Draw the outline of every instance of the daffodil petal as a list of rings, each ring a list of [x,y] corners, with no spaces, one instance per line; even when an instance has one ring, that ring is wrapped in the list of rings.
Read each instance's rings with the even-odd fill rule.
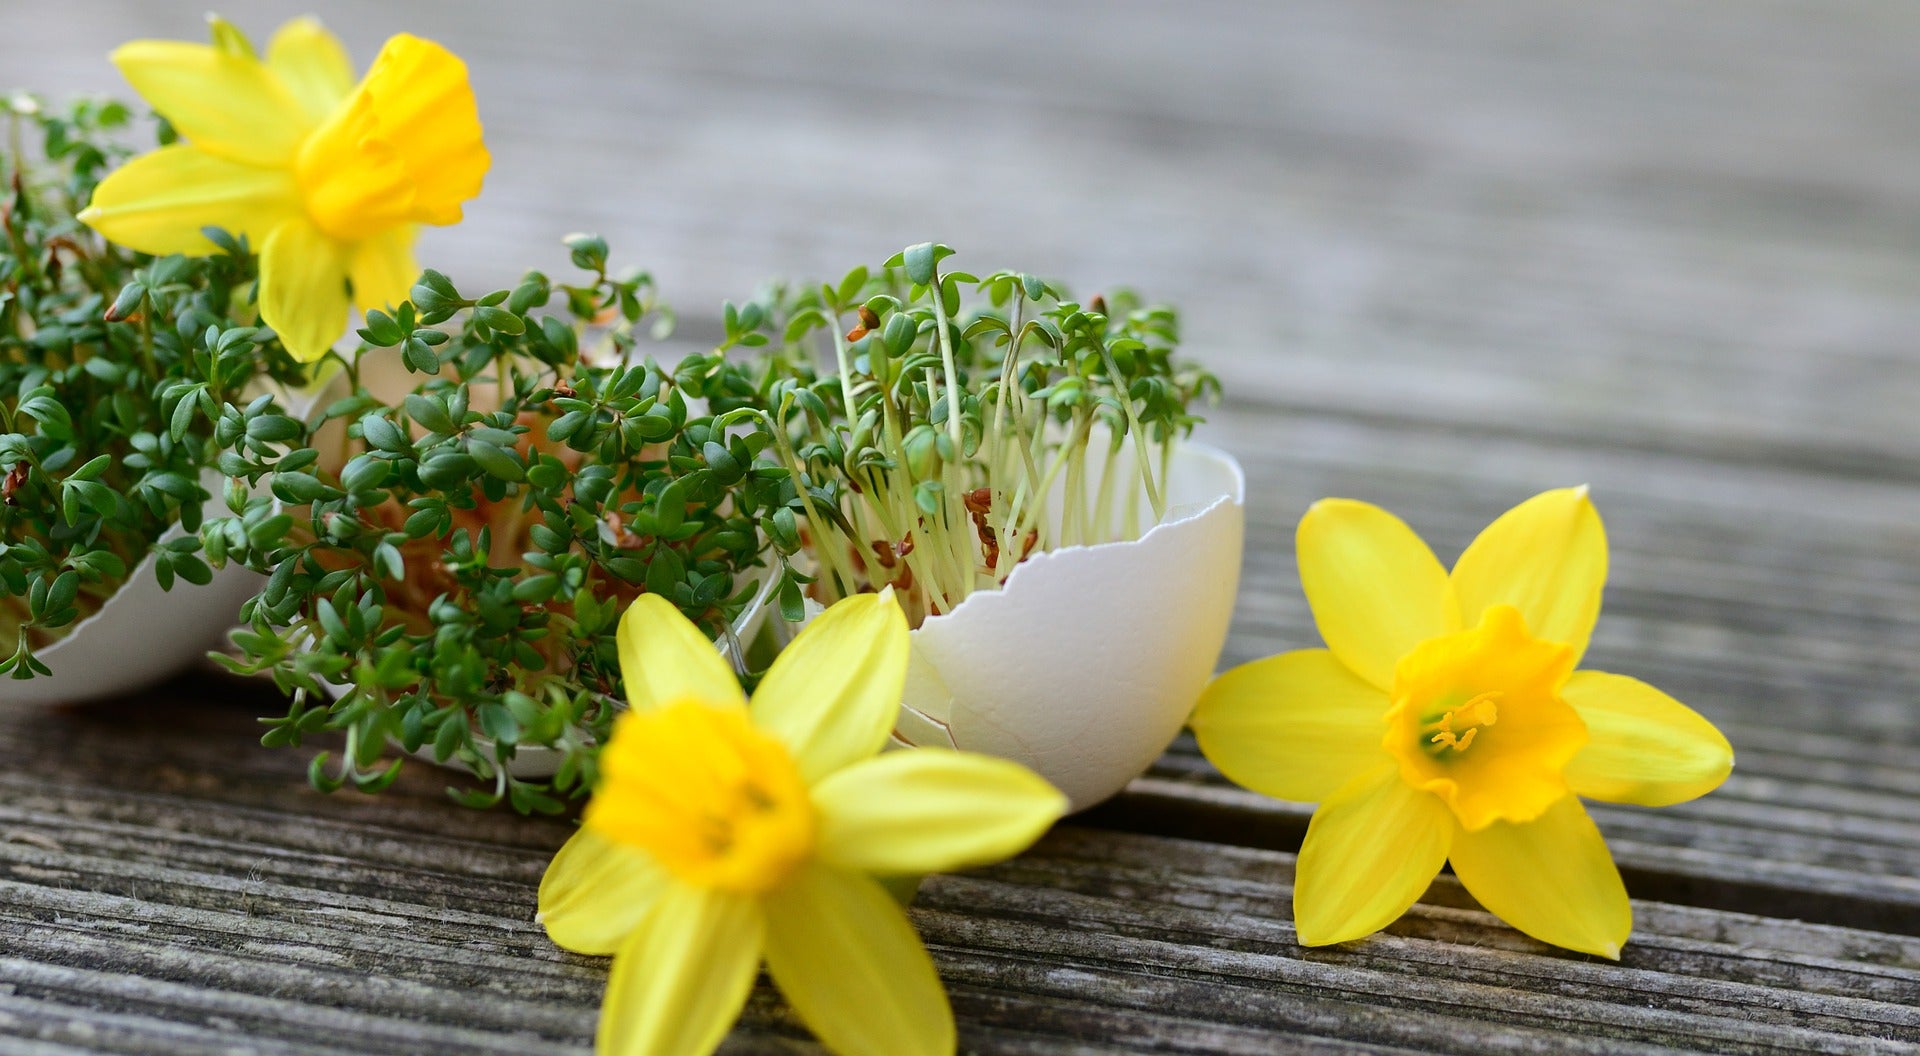
[[[612,955],[635,929],[669,883],[668,874],[645,851],[619,843],[583,828],[564,844],[547,867],[538,891],[538,918],[555,944],[579,954]]]
[[[936,749],[894,752],[854,763],[827,776],[811,792],[818,819],[817,851],[822,859],[847,868],[881,874],[917,874],[964,869],[1003,860],[1029,847],[1069,807],[1066,797],[1026,767],[990,756]]]
[[[896,720],[905,682],[909,645],[907,621],[889,593],[853,595],[834,604],[811,623],[774,661],[750,701],[755,723],[787,744],[808,784],[850,763],[876,754]]]
[[[1316,802],[1327,798],[1353,777],[1384,760],[1382,745],[1389,699],[1382,690],[1362,680],[1326,650],[1300,650],[1248,663],[1221,674],[1204,690],[1189,723],[1206,758],[1228,778],[1245,787],[1281,799]]]
[[[1297,863],[1294,902],[1296,933],[1302,945],[1318,946],[1363,938],[1399,918],[1427,889],[1445,861],[1456,826],[1447,807],[1434,795],[1408,787],[1390,763],[1355,778],[1320,805],[1313,817]]]
[[[957,1046],[953,1018],[932,961],[900,907],[878,883],[863,875],[814,863],[800,869],[786,884],[767,898],[767,963],[775,982],[808,1027],[829,1050],[851,1056],[951,1056]]]
[[[1696,798],[1720,786],[1733,768],[1733,748],[1719,730],[1705,718],[1657,688],[1627,676],[1595,671],[1575,671],[1560,692],[1587,725],[1590,740],[1564,771],[1571,790],[1587,798],[1662,807]]]
[[[322,121],[349,95],[355,82],[352,64],[340,41],[312,16],[302,16],[284,23],[275,33],[269,44],[266,62],[314,122]]]
[[[394,227],[362,241],[354,248],[349,266],[355,305],[364,311],[375,309],[392,309],[409,298],[412,285],[422,273],[411,249],[418,228],[408,224]]]
[[[1483,530],[1457,561],[1451,576],[1464,625],[1476,625],[1488,607],[1504,604],[1515,606],[1533,636],[1571,645],[1576,666],[1587,646],[1599,612],[1609,562],[1604,527],[1585,486],[1544,492],[1511,509]]]
[[[132,87],[190,143],[213,155],[244,164],[288,168],[315,121],[281,79],[257,59],[205,45],[171,41],[141,40],[122,45],[110,56]]]
[[[295,166],[309,214],[319,227],[345,242],[359,242],[397,226],[420,223],[451,224],[461,219],[463,203],[478,193],[490,163],[464,63],[437,44],[401,33],[388,41],[362,81],[302,145]]]
[[[653,708],[690,698],[717,705],[745,706],[746,700],[736,677],[714,645],[670,603],[657,595],[645,594],[636,599],[622,617],[616,636],[628,702],[635,708]]]
[[[314,362],[324,357],[345,329],[350,308],[347,286],[347,250],[303,218],[285,221],[269,233],[260,248],[260,282],[259,301],[262,320],[275,330],[291,356],[300,362]]]
[[[412,184],[414,218],[422,222],[444,226],[461,220],[463,203],[479,194],[490,161],[465,63],[438,43],[401,33],[387,41],[369,69],[363,86],[378,116],[380,136],[402,156]]]
[[[1460,619],[1446,572],[1424,542],[1401,520],[1379,507],[1348,499],[1324,499],[1311,506],[1297,530],[1297,556],[1303,587],[1321,634],[1334,656],[1366,681],[1383,689],[1391,689],[1396,661],[1423,640],[1460,630]]]
[[[214,252],[215,246],[203,233],[204,227],[219,227],[246,236],[257,245],[280,224],[301,215],[296,186],[290,172],[246,165],[220,158],[191,145],[175,144],[132,159],[98,183],[89,205],[78,217],[110,241],[138,251],[158,255],[177,253],[202,255]]]
[[[616,954],[603,1001],[595,1052],[605,1056],[655,1056],[659,1054],[702,1054],[712,1052],[725,1037],[743,1007],[756,976],[766,942],[766,921],[759,904],[750,897],[670,884]]]
[[[1510,925],[1540,941],[1616,960],[1631,930],[1632,913],[1627,894],[1601,834],[1576,796],[1568,795],[1535,821],[1521,823],[1497,822],[1478,832],[1459,832],[1449,855],[1459,880],[1481,905]]]

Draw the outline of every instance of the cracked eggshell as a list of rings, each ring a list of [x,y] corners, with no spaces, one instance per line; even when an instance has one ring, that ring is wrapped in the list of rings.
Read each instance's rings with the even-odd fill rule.
[[[214,569],[211,582],[200,587],[177,579],[172,590],[162,590],[154,573],[153,550],[134,566],[125,583],[93,614],[75,625],[65,636],[35,654],[54,674],[21,681],[0,680],[0,705],[75,703],[123,693],[162,681],[199,663],[208,653],[222,649],[244,603],[261,590],[265,577],[234,564]],[[248,385],[247,397],[271,392],[288,414],[307,419],[323,399],[339,390],[345,375],[338,375],[302,389],[288,389],[265,378]],[[200,483],[210,496],[202,507],[204,519],[230,516],[224,497],[228,479],[211,466],[202,472]],[[189,535],[177,524],[162,534],[157,545]]]
[[[1168,476],[1166,516],[1137,540],[1069,547],[1034,555],[1012,572],[1002,590],[973,593],[950,613],[930,618],[912,633],[913,648],[897,739],[910,745],[953,747],[992,754],[1027,765],[1067,794],[1077,811],[1110,797],[1151,765],[1180,730],[1217,663],[1234,606],[1244,535],[1244,476],[1232,456],[1208,445],[1186,443],[1175,450]]]
[[[233,564],[214,570],[213,579],[202,587],[177,579],[172,590],[163,590],[154,574],[155,559],[151,550],[133,568],[125,583],[94,613],[76,624],[64,637],[35,653],[53,674],[20,681],[0,680],[0,702],[10,705],[74,703],[128,692],[160,681],[197,664],[210,651],[220,647],[242,604],[260,589],[264,577]],[[225,478],[209,469],[200,482],[212,497],[202,506],[207,517],[226,516]],[[160,537],[163,543],[189,534],[177,524]]]

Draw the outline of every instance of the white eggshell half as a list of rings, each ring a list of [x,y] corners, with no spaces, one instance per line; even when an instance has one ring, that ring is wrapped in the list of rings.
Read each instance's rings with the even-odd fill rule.
[[[157,682],[194,665],[222,644],[222,635],[233,626],[242,603],[260,589],[264,578],[234,564],[214,570],[213,580],[201,587],[177,579],[171,591],[162,589],[154,573],[155,559],[151,552],[135,565],[123,586],[59,640],[35,653],[53,674],[25,680],[0,679],[0,702],[10,706],[77,702],[124,693]],[[229,515],[223,498],[226,478],[209,469],[200,482],[212,497],[202,508],[208,518]],[[177,524],[161,536],[163,542],[187,535]]]
[[[1169,469],[1167,515],[1137,540],[1062,548],[1034,555],[1015,569],[1001,590],[974,593],[948,614],[931,617],[913,632],[908,682],[896,739],[915,746],[945,746],[997,755],[1027,765],[1063,791],[1078,811],[1104,800],[1147,769],[1177,734],[1216,665],[1234,607],[1244,535],[1244,475],[1231,455],[1207,445],[1186,442],[1176,449]]]

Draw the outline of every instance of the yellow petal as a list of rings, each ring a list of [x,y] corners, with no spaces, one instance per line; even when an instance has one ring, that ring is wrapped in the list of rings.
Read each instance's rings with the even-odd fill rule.
[[[227,160],[264,167],[290,167],[314,121],[282,80],[256,59],[211,46],[171,41],[143,40],[121,45],[110,57],[135,90],[192,145]]]
[[[207,17],[210,39],[215,48],[244,58],[257,59],[258,54],[251,41],[239,27],[216,14],[209,13]]]
[[[354,86],[354,73],[350,59],[338,39],[313,17],[305,16],[287,21],[277,30],[269,44],[266,62],[315,123],[322,121],[348,96]]]
[[[1507,603],[1519,610],[1532,636],[1570,644],[1577,665],[1586,648],[1599,612],[1609,559],[1604,528],[1585,486],[1544,492],[1511,509],[1482,531],[1457,562],[1451,576],[1463,622],[1469,626],[1477,624],[1488,607]]]
[[[788,884],[767,899],[767,962],[771,975],[796,1012],[828,1049],[847,1056],[951,1056],[957,1046],[953,1018],[934,966],[900,907],[875,880],[815,863],[802,869]]]
[[[1478,832],[1459,832],[1450,854],[1456,876],[1481,905],[1513,927],[1543,942],[1615,959],[1631,931],[1632,915],[1626,892],[1603,839],[1577,797],[1569,795],[1534,821],[1523,823],[1497,822]]]
[[[324,357],[345,329],[350,306],[347,290],[347,250],[302,218],[283,222],[269,234],[260,248],[260,310],[262,320],[276,331],[291,356],[302,362],[314,362]]]
[[[969,868],[1003,860],[1024,850],[1068,809],[1066,797],[1027,768],[998,758],[945,750],[897,751],[854,763],[826,777],[813,789],[812,798],[818,817],[817,852],[823,860],[851,869],[882,874],[920,874]]]
[[[645,851],[610,840],[584,827],[568,840],[551,861],[539,885],[538,918],[555,944],[577,953],[605,956],[614,953],[639,923],[669,882],[666,873]]]
[[[403,34],[389,40],[361,83],[302,146],[295,167],[315,224],[341,240],[359,241],[398,225],[414,223],[451,224],[462,218],[462,203],[478,193],[489,163],[464,63],[436,43]]]
[[[1409,787],[1389,763],[1352,780],[1321,805],[1314,814],[1297,863],[1294,908],[1297,936],[1302,945],[1323,945],[1363,938],[1399,918],[1426,890],[1446,859],[1455,826],[1448,808],[1435,796]]]
[[[809,785],[849,763],[874,755],[884,743],[897,716],[906,675],[910,636],[903,613],[890,593],[854,595],[833,604],[778,655],[751,699],[755,723],[787,744]]]
[[[1591,740],[1570,763],[1564,773],[1571,789],[1580,795],[1595,799],[1659,807],[1692,799],[1718,788],[1731,771],[1734,751],[1714,724],[1660,690],[1630,677],[1595,671],[1578,671],[1570,677],[1560,693],[1586,723]]]
[[[616,953],[603,1001],[595,1052],[605,1056],[700,1056],[716,1049],[738,1016],[756,977],[766,939],[766,921],[758,903],[750,898],[671,885]]]
[[[355,305],[363,311],[374,309],[392,309],[409,298],[411,287],[422,272],[411,250],[418,229],[409,223],[391,228],[361,242],[354,248],[349,265]]]
[[[1297,555],[1303,587],[1319,630],[1335,657],[1368,682],[1383,689],[1391,689],[1395,663],[1421,641],[1459,630],[1460,620],[1446,572],[1423,541],[1403,521],[1376,506],[1348,499],[1324,499],[1312,505],[1297,531]]]
[[[214,245],[201,231],[214,226],[248,238],[256,249],[277,226],[301,215],[295,184],[289,171],[240,164],[215,156],[193,146],[178,143],[132,159],[108,175],[96,188],[89,205],[78,217],[110,241],[138,251],[158,255],[177,253],[200,255],[215,252]]]
[[[461,220],[461,204],[479,194],[490,162],[466,65],[459,58],[435,42],[400,33],[388,41],[368,71],[366,86],[381,117],[381,127],[403,156],[414,182],[416,216],[421,222],[442,225]]]
[[[1300,650],[1245,664],[1219,675],[1203,692],[1190,721],[1202,752],[1228,778],[1245,787],[1281,799],[1316,802],[1327,798],[1353,777],[1384,760],[1382,745],[1389,699],[1382,690],[1362,680],[1326,650]]]
[[[745,706],[745,697],[734,674],[715,646],[686,617],[659,595],[645,594],[636,599],[620,620],[617,636],[622,674],[629,703],[639,709],[654,708],[684,700],[698,700],[714,705]]]

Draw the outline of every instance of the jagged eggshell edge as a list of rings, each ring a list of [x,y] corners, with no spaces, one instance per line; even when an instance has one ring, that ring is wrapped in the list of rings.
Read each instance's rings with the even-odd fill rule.
[[[1027,765],[1063,791],[1079,811],[1108,798],[1149,767],[1177,734],[1217,663],[1234,607],[1244,536],[1244,474],[1230,454],[1208,445],[1187,442],[1175,451],[1167,517],[1136,540],[1065,548],[1033,556],[1016,569],[1001,590],[974,593],[951,613],[929,618],[915,632],[899,735],[902,742],[936,746],[943,734],[955,748],[997,755]]]

